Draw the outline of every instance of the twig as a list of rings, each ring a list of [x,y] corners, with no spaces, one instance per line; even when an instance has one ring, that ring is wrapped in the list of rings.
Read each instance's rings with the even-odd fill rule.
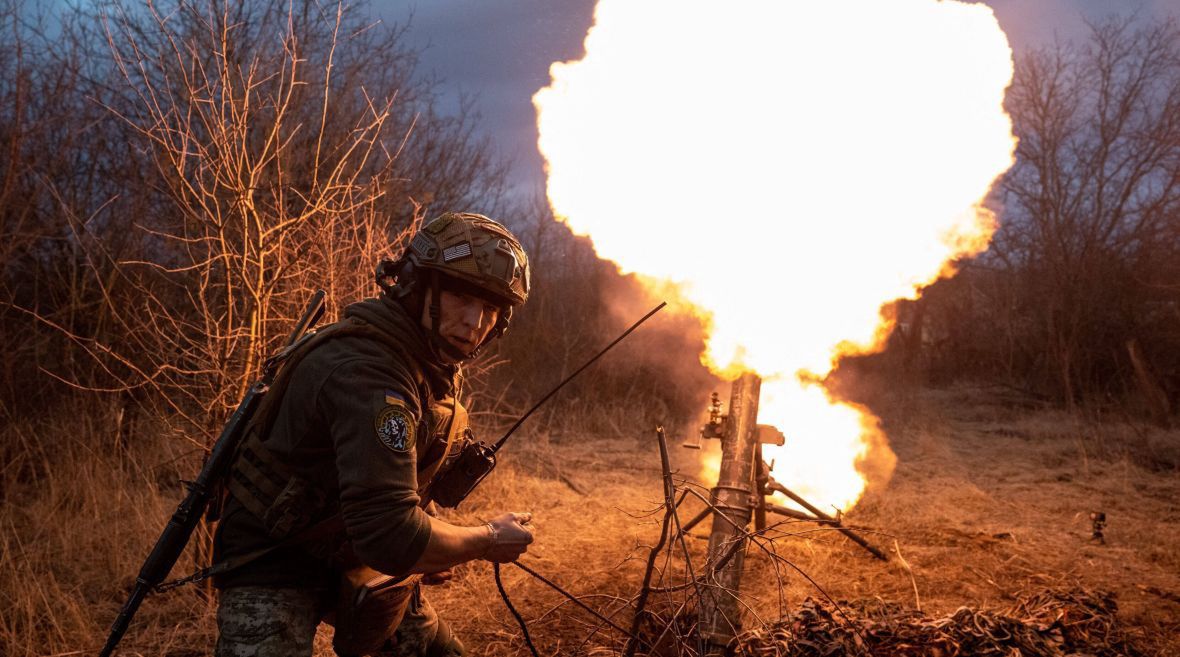
[[[661,525],[661,533],[658,541],[649,553],[641,587],[637,599],[635,612],[633,616],[629,638],[624,649],[624,657],[633,657],[637,648],[637,638],[645,610],[656,559],[666,543],[672,514],[674,510],[673,504],[674,488],[668,468],[666,454],[666,449],[662,427],[658,427],[656,431],[660,446],[664,488],[665,510]]]
[[[919,593],[914,574],[910,565],[902,555],[898,541],[894,538],[894,549],[899,561],[910,577],[915,596],[915,606],[917,611],[921,612],[922,608]]]

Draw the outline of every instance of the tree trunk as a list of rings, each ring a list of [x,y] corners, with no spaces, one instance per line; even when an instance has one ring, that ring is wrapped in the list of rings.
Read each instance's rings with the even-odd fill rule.
[[[1170,403],[1167,395],[1153,373],[1149,363],[1143,354],[1137,339],[1133,338],[1127,341],[1126,345],[1135,375],[1135,379],[1140,393],[1154,422],[1162,428],[1170,428],[1171,424],[1170,419],[1171,412]]]

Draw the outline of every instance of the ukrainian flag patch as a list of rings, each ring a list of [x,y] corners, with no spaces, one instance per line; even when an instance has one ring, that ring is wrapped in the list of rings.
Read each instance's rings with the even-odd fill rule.
[[[406,400],[404,396],[397,392],[392,390],[386,389],[384,394],[385,398],[385,402],[387,405],[406,404]]]

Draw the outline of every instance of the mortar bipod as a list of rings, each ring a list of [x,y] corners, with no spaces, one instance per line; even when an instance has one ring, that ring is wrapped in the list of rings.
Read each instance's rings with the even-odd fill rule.
[[[834,517],[821,511],[772,477],[773,463],[767,464],[763,457],[762,444],[781,446],[785,444],[785,434],[772,425],[757,424],[755,428],[756,438],[754,447],[755,451],[751,476],[753,480],[753,518],[755,530],[761,532],[767,528],[767,512],[797,520],[815,523],[832,527],[843,534],[879,559],[887,560],[886,555],[853,530],[843,526],[839,513]],[[694,440],[690,439],[681,444],[683,448],[700,450],[705,439],[725,440],[730,432],[729,416],[723,412],[723,403],[715,390],[710,396],[708,408],[708,421],[701,427]],[[707,507],[682,526],[681,531],[686,533],[709,516],[712,510]],[[802,511],[771,502],[767,498],[779,492],[807,511]]]
[[[772,467],[762,460],[759,452],[757,483],[759,492],[757,509],[795,519],[830,526],[838,531],[882,561],[887,561],[888,557],[853,530],[844,526],[838,512],[836,517],[828,515],[774,479],[770,474]],[[766,498],[777,492],[784,495],[809,512],[810,514],[769,502]],[[761,516],[763,524],[766,516],[756,512],[755,519]],[[756,524],[756,528],[760,531],[765,528],[765,524],[760,527]]]

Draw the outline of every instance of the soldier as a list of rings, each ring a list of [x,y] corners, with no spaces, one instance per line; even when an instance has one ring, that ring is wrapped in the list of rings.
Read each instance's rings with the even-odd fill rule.
[[[470,437],[460,401],[461,364],[506,330],[515,308],[526,302],[529,286],[528,258],[517,239],[505,227],[479,214],[446,213],[425,225],[397,263],[383,262],[377,273],[382,295],[348,306],[342,321],[324,328],[294,347],[249,428],[227,483],[228,490],[215,540],[216,561],[230,566],[214,581],[220,590],[218,657],[311,655],[313,637],[321,619],[336,625],[334,647],[339,655],[463,655],[463,647],[422,597],[418,583],[448,579],[451,566],[477,559],[508,563],[521,555],[533,539],[527,513],[506,513],[479,527],[455,526],[425,512],[433,477]]]

